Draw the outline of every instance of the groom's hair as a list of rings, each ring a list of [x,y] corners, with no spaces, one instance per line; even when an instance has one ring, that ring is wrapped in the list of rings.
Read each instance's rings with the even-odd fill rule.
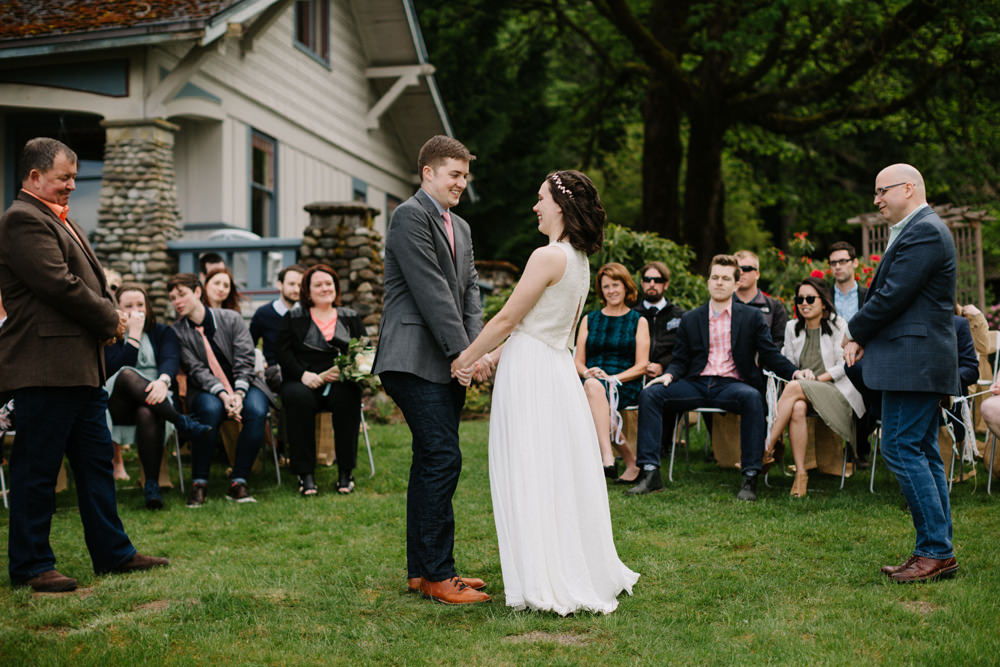
[[[418,156],[418,174],[422,174],[425,165],[435,169],[449,158],[471,162],[477,158],[471,153],[466,146],[456,139],[443,135],[436,135],[427,140],[422,147]]]

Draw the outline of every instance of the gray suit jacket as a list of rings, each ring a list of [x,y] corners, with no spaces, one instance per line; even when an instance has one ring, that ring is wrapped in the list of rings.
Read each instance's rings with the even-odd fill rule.
[[[435,383],[450,383],[450,361],[465,349],[482,329],[482,314],[469,225],[452,211],[451,216],[455,240],[455,257],[451,253],[443,221],[426,191],[420,190],[394,211],[387,229],[384,271],[385,294],[374,372],[396,371],[410,373]]]
[[[913,391],[957,395],[959,391],[957,344],[953,319],[956,294],[956,252],[951,232],[934,211],[927,206],[916,214],[886,251],[874,276],[862,307],[849,322],[849,332],[864,348],[862,371],[865,385],[875,390],[904,392]]]
[[[81,228],[70,220],[80,242],[46,205],[21,191],[8,210],[0,218],[0,287],[8,317],[0,333],[0,391],[9,391],[25,387],[44,387],[101,386],[106,379],[102,341],[115,335],[118,319],[114,302],[107,290],[103,271]]]

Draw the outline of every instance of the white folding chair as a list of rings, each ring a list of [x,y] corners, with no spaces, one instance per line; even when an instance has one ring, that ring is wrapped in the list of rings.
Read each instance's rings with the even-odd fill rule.
[[[5,480],[5,476],[2,463],[0,466],[0,495],[2,495],[4,508],[10,509],[7,496],[8,494]],[[13,435],[14,431],[0,431],[0,462],[4,461],[2,454],[2,449],[4,441],[8,433]]]
[[[676,449],[678,445],[678,426],[681,419],[684,418],[685,439],[689,445],[685,448],[686,458],[686,470],[690,471],[690,436],[689,438],[690,425],[686,415],[690,412],[698,413],[700,419],[702,414],[724,414],[728,411],[720,408],[706,407],[700,407],[692,410],[678,413],[675,417],[671,441],[670,461],[668,471],[668,481],[673,482],[673,472]],[[709,429],[706,429],[706,455],[710,448],[711,437]]]

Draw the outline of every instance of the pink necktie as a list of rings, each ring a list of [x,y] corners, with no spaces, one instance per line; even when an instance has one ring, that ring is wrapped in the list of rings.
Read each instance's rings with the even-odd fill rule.
[[[195,326],[195,328],[201,335],[203,339],[205,347],[206,355],[209,367],[211,371],[222,384],[228,394],[233,394],[233,389],[229,381],[217,359],[211,347],[211,345],[204,331],[204,326]]]
[[[453,257],[455,256],[455,248],[454,233],[450,213],[447,209],[442,213],[444,221],[445,227]]]

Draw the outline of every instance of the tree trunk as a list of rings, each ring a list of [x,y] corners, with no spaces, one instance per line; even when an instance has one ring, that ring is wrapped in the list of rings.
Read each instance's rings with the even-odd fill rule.
[[[713,113],[691,114],[684,196],[684,211],[683,242],[691,246],[695,253],[695,271],[706,273],[713,255],[728,251],[723,212],[723,188],[721,164],[725,127]]]
[[[641,229],[657,233],[663,237],[681,243],[679,181],[683,151],[680,135],[680,115],[673,96],[663,83],[651,80],[648,86],[643,106],[644,128],[644,140],[642,165],[643,185],[642,218],[639,223]]]

